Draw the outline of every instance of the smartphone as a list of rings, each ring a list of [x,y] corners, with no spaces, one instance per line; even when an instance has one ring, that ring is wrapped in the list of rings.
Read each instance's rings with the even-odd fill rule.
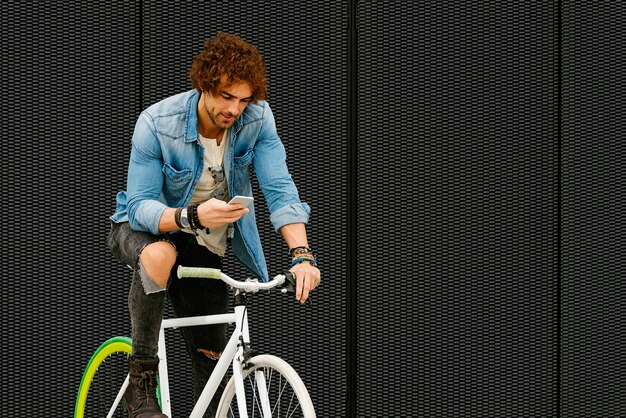
[[[234,203],[238,203],[242,205],[243,207],[247,207],[254,200],[253,197],[246,196],[242,196],[238,195],[239,196],[235,196],[227,203],[231,204]]]

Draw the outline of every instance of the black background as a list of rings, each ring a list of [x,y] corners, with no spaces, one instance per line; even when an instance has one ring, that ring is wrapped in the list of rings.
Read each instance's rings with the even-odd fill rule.
[[[206,38],[220,30],[238,33],[259,48],[268,62],[271,104],[301,198],[311,204],[310,242],[318,251],[324,281],[309,307],[281,298],[260,298],[253,303],[253,340],[259,352],[271,352],[288,360],[303,376],[321,417],[355,416],[486,417],[626,416],[626,318],[624,276],[624,148],[621,139],[624,109],[624,52],[621,43],[626,8],[620,2],[321,2],[54,2],[2,2],[2,43],[3,224],[2,395],[5,416],[71,416],[82,372],[94,349],[109,336],[129,334],[126,302],[129,274],[106,250],[105,238],[117,191],[124,187],[133,124],[143,107],[190,87],[186,71]],[[186,361],[178,332],[169,332],[168,339],[174,416],[187,416],[192,406]],[[285,245],[271,228],[262,196],[256,196],[260,229],[271,275],[286,267]],[[234,277],[245,275],[229,256],[225,269]],[[350,16],[358,31],[348,33]],[[356,81],[356,94],[349,94],[351,81]]]

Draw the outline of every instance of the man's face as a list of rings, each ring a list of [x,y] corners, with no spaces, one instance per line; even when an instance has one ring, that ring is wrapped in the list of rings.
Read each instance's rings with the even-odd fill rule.
[[[223,82],[218,87],[215,94],[207,91],[203,92],[204,105],[210,120],[213,125],[220,129],[225,129],[230,128],[241,115],[246,107],[252,100],[252,96],[253,92],[251,86],[246,82],[235,82],[229,85]]]

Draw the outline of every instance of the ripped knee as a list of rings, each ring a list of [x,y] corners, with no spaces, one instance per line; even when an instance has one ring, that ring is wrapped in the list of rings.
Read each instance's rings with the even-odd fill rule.
[[[139,260],[138,267],[138,272],[145,294],[149,295],[150,294],[161,292],[166,290],[166,282],[165,285],[160,284],[163,282],[158,282],[148,274],[140,261]]]
[[[146,246],[141,252],[138,264],[138,270],[145,293],[148,294],[159,292],[165,290],[170,276],[170,272],[175,262],[177,256],[175,248],[173,244],[167,241],[161,241]]]

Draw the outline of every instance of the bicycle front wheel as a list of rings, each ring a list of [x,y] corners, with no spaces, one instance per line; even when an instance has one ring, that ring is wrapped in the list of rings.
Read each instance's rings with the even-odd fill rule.
[[[107,417],[112,405],[121,389],[129,371],[128,359],[132,351],[132,344],[130,338],[124,337],[116,337],[108,340],[101,345],[92,356],[83,375],[76,400],[74,418]],[[120,402],[114,412],[113,417],[127,417]]]
[[[270,411],[273,418],[288,417],[315,418],[315,413],[311,399],[305,386],[298,374],[290,365],[283,360],[273,355],[260,355],[252,358],[249,362],[252,366],[242,371],[248,417],[265,417],[264,410]],[[216,415],[217,418],[230,418],[239,417],[234,378],[232,376],[224,390]]]

